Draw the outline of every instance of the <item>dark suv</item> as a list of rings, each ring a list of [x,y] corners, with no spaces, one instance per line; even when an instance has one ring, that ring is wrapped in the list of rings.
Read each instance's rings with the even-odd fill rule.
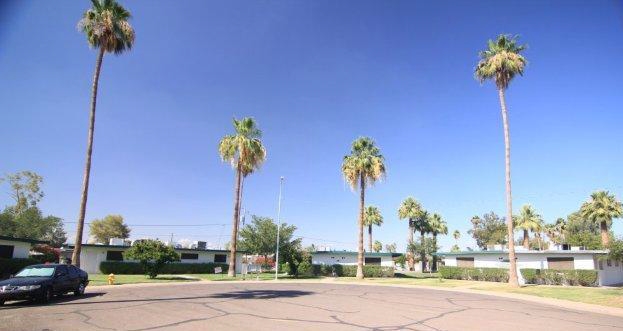
[[[0,282],[0,305],[9,300],[38,300],[44,302],[50,301],[54,295],[59,295],[72,292],[77,296],[84,294],[85,289],[89,282],[88,278],[88,274],[84,271],[72,265],[58,264],[40,264],[29,266],[23,269],[13,277]]]

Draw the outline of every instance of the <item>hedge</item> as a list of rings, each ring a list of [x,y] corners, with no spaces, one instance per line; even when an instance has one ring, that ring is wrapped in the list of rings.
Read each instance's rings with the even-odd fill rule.
[[[527,284],[556,285],[590,286],[598,286],[598,272],[595,270],[567,270],[545,269],[520,269],[521,273]]]
[[[11,258],[13,259],[0,258],[0,279],[4,279],[9,277],[11,275],[18,273],[22,269],[27,266],[42,263],[37,260],[30,258]]]
[[[332,265],[326,265],[314,264],[311,269],[312,275],[315,276],[333,276],[334,270],[337,277],[356,277],[357,265],[342,265],[338,264]],[[364,265],[363,267],[364,277],[394,277],[394,267],[388,267],[372,265]]]
[[[224,274],[228,271],[228,264],[214,263],[168,263],[170,264],[165,264],[159,274],[213,274],[215,267],[221,267]],[[139,262],[135,262],[105,261],[100,263],[100,271],[105,274],[146,274]]]
[[[464,267],[442,266],[439,269],[440,278],[451,279],[484,281],[501,282],[508,282],[509,276],[507,268],[480,268]]]

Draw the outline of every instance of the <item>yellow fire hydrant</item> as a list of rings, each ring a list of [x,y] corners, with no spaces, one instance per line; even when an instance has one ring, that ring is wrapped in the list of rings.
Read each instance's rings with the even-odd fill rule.
[[[108,275],[108,284],[110,285],[114,285],[115,279],[115,275],[112,273]]]

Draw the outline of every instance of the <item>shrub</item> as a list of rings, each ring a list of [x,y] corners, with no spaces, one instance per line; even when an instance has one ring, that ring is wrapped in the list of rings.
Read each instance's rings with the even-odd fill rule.
[[[310,277],[313,276],[313,271],[312,264],[306,259],[302,261],[301,261],[299,265],[298,266],[298,276],[306,277]]]
[[[312,275],[317,276],[333,276],[333,272],[338,277],[356,277],[357,265],[342,265],[338,264],[332,265],[320,265],[316,264],[311,266]],[[368,265],[364,265],[363,271],[365,277],[394,277],[394,267],[389,267]]]
[[[440,278],[451,279],[484,281],[499,282],[507,282],[509,278],[508,269],[502,268],[476,268],[464,267],[442,266],[439,269]]]
[[[22,269],[27,266],[41,263],[38,260],[30,258],[12,258],[10,259],[0,258],[0,279],[4,279],[9,277],[11,275],[18,273]]]
[[[163,269],[166,264],[180,260],[180,256],[172,247],[168,246],[161,242],[156,240],[143,240],[134,245],[128,250],[125,252],[125,256],[130,259],[138,260],[146,274],[151,278],[155,278]]]
[[[598,286],[598,272],[595,270],[567,270],[545,269],[521,269],[521,273],[527,284],[556,285],[590,286]]]
[[[228,271],[228,264],[212,263],[171,263],[163,266],[161,270],[161,274],[209,274],[214,273],[215,267],[221,267],[224,274]],[[100,271],[105,274],[115,273],[116,274],[146,274],[141,264],[136,262],[105,261],[100,263]]]

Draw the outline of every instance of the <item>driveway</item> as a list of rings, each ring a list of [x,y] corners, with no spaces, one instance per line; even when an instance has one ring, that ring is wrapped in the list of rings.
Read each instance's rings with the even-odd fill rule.
[[[313,283],[274,283],[268,282],[250,283],[202,282],[198,283],[182,283],[153,286],[126,286],[99,288],[89,288],[86,296],[78,299],[69,296],[58,299],[51,305],[38,305],[30,303],[9,303],[0,309],[0,330],[35,330],[42,331],[95,330],[343,330],[488,330],[552,330],[623,330],[623,318],[571,310],[535,303],[475,294],[424,289]]]

